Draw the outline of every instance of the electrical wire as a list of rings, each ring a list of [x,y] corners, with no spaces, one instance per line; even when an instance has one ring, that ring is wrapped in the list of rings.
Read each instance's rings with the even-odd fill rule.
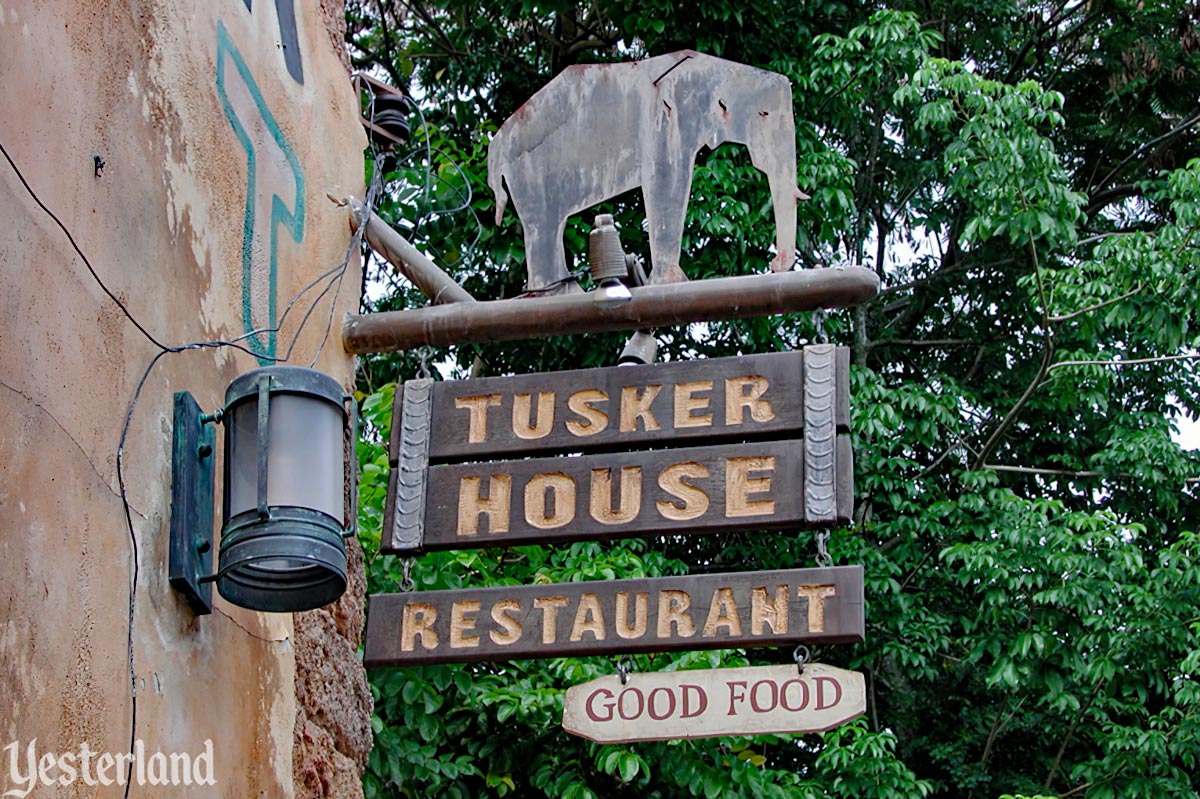
[[[304,286],[290,299],[275,326],[253,329],[233,338],[193,342],[174,346],[166,345],[143,326],[103,281],[67,226],[39,197],[5,147],[0,142],[0,151],[24,188],[34,202],[56,225],[66,238],[95,282],[139,333],[157,349],[141,375],[131,398],[119,439],[116,456],[116,469],[119,492],[131,547],[131,561],[127,634],[127,656],[130,680],[131,710],[129,752],[134,751],[137,732],[137,680],[134,646],[134,628],[140,553],[125,481],[124,454],[129,432],[140,395],[154,368],[165,355],[194,350],[228,347],[262,360],[278,363],[290,360],[294,348],[313,311],[335,285],[339,290],[380,188],[381,181],[375,176],[365,199],[359,227],[342,261]],[[292,309],[304,296],[323,282],[327,283],[310,304],[282,358],[254,352],[239,343],[254,336],[281,331]],[[330,312],[322,341],[313,360],[314,365],[328,338],[332,325],[335,302],[331,301]],[[123,797],[128,799],[132,784],[132,759],[127,766]]]

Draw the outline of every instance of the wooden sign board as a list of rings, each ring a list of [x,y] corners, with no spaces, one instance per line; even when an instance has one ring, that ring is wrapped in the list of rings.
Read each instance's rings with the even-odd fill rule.
[[[581,539],[593,540],[654,534],[792,527],[805,525],[803,441],[782,441],[555,458],[439,466],[429,468],[423,544],[425,551]]]
[[[370,597],[365,642],[364,665],[371,667],[722,648],[789,645],[801,642],[844,643],[864,640],[863,575],[861,566],[837,567],[557,584],[512,586],[376,595]]]
[[[613,450],[675,442],[709,441],[767,434],[783,438],[804,428],[803,401],[804,361],[802,351],[748,356],[591,369],[436,383],[431,397],[433,424],[430,433],[431,462],[575,451]],[[848,404],[834,422],[848,429]]]
[[[381,551],[396,553],[554,541],[847,523],[852,512],[853,478],[849,432],[848,350],[819,344],[797,352],[450,382],[411,380],[397,394],[390,455],[392,464]],[[492,458],[558,453],[556,458],[497,461]],[[669,448],[722,441],[722,447]]]
[[[602,677],[566,690],[562,726],[567,732],[598,742],[607,743],[706,738],[724,736],[819,732],[829,730],[866,712],[865,678],[859,673],[821,664],[807,664],[801,675],[795,665],[629,674],[624,686],[617,675]]]

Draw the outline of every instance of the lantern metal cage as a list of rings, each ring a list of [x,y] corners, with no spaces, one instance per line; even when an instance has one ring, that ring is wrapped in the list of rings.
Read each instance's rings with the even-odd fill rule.
[[[356,499],[355,439],[356,417],[354,401],[333,378],[312,369],[290,366],[268,366],[241,375],[228,386],[222,410],[205,416],[187,392],[176,393],[171,535],[170,579],[198,615],[211,612],[211,582],[215,582],[221,596],[235,605],[268,612],[295,612],[320,607],[337,600],[345,590],[347,578],[345,537],[353,534]],[[217,570],[211,574],[213,518],[213,421],[224,425],[223,510]]]

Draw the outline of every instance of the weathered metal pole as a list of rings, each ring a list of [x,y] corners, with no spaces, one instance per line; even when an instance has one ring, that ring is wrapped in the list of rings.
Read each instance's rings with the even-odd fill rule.
[[[435,304],[463,302],[473,302],[474,298],[447,274],[377,215],[371,214],[367,221],[364,235],[373,250],[394,266]],[[352,232],[356,232],[362,216],[362,203],[352,196],[340,201],[335,201],[348,207]]]
[[[862,267],[839,267],[711,279],[667,285],[649,285],[632,289],[632,299],[619,307],[607,309],[598,307],[590,294],[580,293],[478,302],[463,302],[429,306],[419,309],[350,316],[343,327],[344,348],[351,354],[406,350],[428,345],[440,346],[661,327],[698,322],[746,318],[826,308],[850,307],[875,297],[880,283],[873,270]]]

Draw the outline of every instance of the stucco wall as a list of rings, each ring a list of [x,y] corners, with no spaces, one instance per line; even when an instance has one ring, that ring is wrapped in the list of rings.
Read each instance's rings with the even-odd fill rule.
[[[230,338],[273,323],[299,288],[343,260],[349,240],[344,213],[324,198],[362,193],[362,135],[342,56],[330,31],[341,8],[316,0],[143,0],[0,0],[0,141],[38,196],[68,229],[97,272],[94,278],[62,232],[0,158],[0,744],[36,742],[37,752],[127,752],[130,746],[132,699],[127,640],[135,540],[137,564],[132,661],[137,694],[135,734],[149,751],[200,753],[211,739],[216,787],[133,787],[129,796],[279,797],[353,795],[369,743],[369,695],[353,652],[361,616],[361,587],[334,612],[307,613],[302,621],[239,609],[218,599],[213,615],[196,618],[167,582],[172,393],[187,389],[207,411],[217,408],[230,379],[258,365],[257,358],[227,347],[166,354],[150,370],[133,411],[124,452],[125,486],[134,532],[131,542],[117,478],[118,438],[140,379],[158,351],[101,289],[101,280],[145,330],[165,345]],[[298,338],[290,362],[316,366],[350,385],[353,363],[340,349],[340,317],[356,305],[361,281],[355,257],[340,284],[322,298]],[[258,335],[248,343],[256,353],[283,355],[314,292],[307,293],[276,336]],[[86,787],[79,780],[65,787],[37,787],[30,796],[122,796],[122,787]],[[342,684],[318,691],[332,667]],[[11,788],[7,766],[0,768],[0,793]],[[106,161],[96,176],[93,155]]]

